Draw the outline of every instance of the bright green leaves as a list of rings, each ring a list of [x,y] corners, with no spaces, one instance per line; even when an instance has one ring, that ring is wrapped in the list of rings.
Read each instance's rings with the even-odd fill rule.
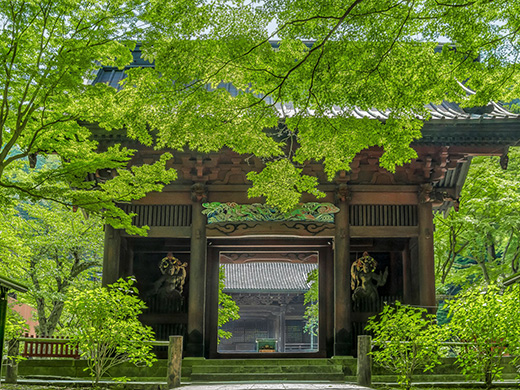
[[[304,329],[308,333],[312,336],[314,335],[318,335],[319,325],[319,269],[317,268],[307,273],[307,283],[311,285],[309,289],[304,295],[304,305],[306,305],[305,310],[303,317],[306,321]]]
[[[341,170],[349,171],[351,162],[358,153],[370,146],[380,146],[384,148],[384,153],[380,160],[380,165],[392,172],[395,171],[395,165],[401,165],[416,157],[415,151],[409,146],[412,141],[420,137],[422,121],[390,118],[384,122],[367,118],[361,119],[340,116],[336,117],[318,116],[300,120],[296,118],[287,119],[287,124],[289,128],[298,126],[298,139],[301,145],[296,152],[295,160],[302,163],[308,160],[323,160],[325,171],[328,176],[329,180],[333,180],[337,172]]]
[[[517,62],[520,46],[520,37],[518,33],[518,20],[516,16],[520,9],[516,2],[501,0],[493,3],[493,7],[489,7],[489,3],[482,1],[477,1],[470,3],[459,1],[451,2],[446,5],[428,1],[426,5],[432,17],[425,27],[424,34],[425,38],[443,36],[450,41],[456,43],[457,50],[451,50],[452,75],[460,81],[466,80],[466,85],[479,92],[468,99],[468,105],[479,106],[485,105],[491,100],[503,100],[508,101],[518,96],[518,79]]]
[[[379,146],[383,148],[384,153],[380,160],[380,165],[392,172],[395,171],[395,165],[401,165],[416,157],[416,152],[408,145],[415,139],[420,137],[421,120],[396,119],[393,115],[385,122],[368,118],[356,119],[351,117],[316,115],[304,117],[287,118],[285,122],[289,130],[293,129],[300,145],[295,151],[294,162],[303,164],[309,161],[322,161],[329,180],[333,180],[338,171],[342,170],[349,171],[351,162],[358,153],[370,146]],[[294,207],[299,201],[302,192],[307,192],[319,198],[324,194],[316,188],[318,183],[316,178],[302,174],[302,169],[298,168],[287,157],[266,163],[265,168],[259,173],[251,172],[246,177],[253,182],[253,186],[248,193],[250,197],[265,196],[267,203],[286,211]]]
[[[134,199],[142,198],[151,191],[159,191],[167,184],[176,179],[178,173],[173,169],[168,169],[166,165],[172,156],[168,153],[164,153],[153,163],[133,166],[129,169],[125,168],[134,151],[116,145],[99,154],[93,150],[81,149],[82,153],[78,155],[72,155],[68,161],[60,161],[53,155],[46,158],[40,155],[39,160],[43,161],[37,169],[29,169],[26,164],[20,162],[12,163],[4,173],[3,184],[5,194],[10,197],[17,197],[34,201],[41,199],[53,200],[66,205],[82,208],[87,211],[100,214],[114,227],[124,229],[133,234],[145,234],[145,229],[132,226],[131,217],[116,206],[115,202],[129,202]]]
[[[120,124],[125,124],[129,136],[157,148],[168,148],[181,151],[187,146],[191,149],[207,153],[228,147],[241,154],[254,154],[259,157],[268,157],[281,154],[280,146],[263,131],[267,128],[276,127],[279,119],[276,112],[266,107],[265,103],[259,104],[253,94],[242,91],[235,97],[224,88],[212,89],[202,81],[198,82],[186,79],[182,73],[172,75],[173,80],[164,75],[159,77],[149,69],[137,69],[130,72],[125,84],[129,86],[119,93]],[[176,51],[172,55],[177,59],[187,54]],[[193,64],[192,60],[185,58],[186,63]],[[150,128],[154,129],[153,138],[149,132]],[[220,78],[215,84],[220,84]]]
[[[440,53],[435,53],[437,34],[432,28],[449,8],[428,1],[396,3],[389,1],[319,2],[295,2],[265,1],[258,9],[243,1],[230,2],[217,0],[212,2],[182,1],[173,5],[165,1],[155,0],[146,17],[150,25],[142,48],[148,59],[154,60],[157,74],[150,69],[133,71],[122,94],[121,106],[129,112],[121,115],[131,134],[159,148],[181,149],[187,147],[202,152],[216,151],[225,146],[241,154],[251,154],[266,160],[279,159],[286,146],[265,135],[264,130],[276,128],[282,120],[298,142],[285,157],[299,164],[315,161],[323,162],[329,180],[333,180],[338,171],[348,170],[355,154],[372,146],[378,146],[385,150],[379,165],[391,172],[416,156],[409,143],[420,137],[421,122],[430,118],[424,106],[429,103],[440,103],[443,99],[460,100],[466,97],[454,74],[473,69],[473,65],[460,60],[460,53],[446,49]],[[263,189],[253,189],[250,194],[268,196],[270,204],[287,209],[299,202],[300,187],[309,187],[310,180],[300,176],[296,168],[285,165],[283,179],[275,163],[257,176],[251,174],[255,187],[261,183]],[[276,183],[267,188],[267,177],[279,180],[288,190],[283,194],[275,189]],[[384,118],[361,119],[361,110],[385,113]],[[157,137],[151,138],[146,131],[155,128]],[[279,40],[273,44],[268,40],[276,35]],[[284,197],[278,203],[276,196]]]
[[[14,208],[3,208],[0,217],[0,247],[2,260],[0,267],[0,274],[14,275],[29,287],[28,293],[19,295],[21,302],[27,303],[36,310],[39,334],[50,338],[67,316],[63,311],[63,305],[72,287],[87,289],[96,283],[96,274],[101,271],[104,237],[102,220],[96,215],[91,215],[87,219],[82,212],[74,212],[69,208],[49,202],[41,202],[34,204],[23,203]]]
[[[461,367],[464,374],[471,380],[483,380],[487,387],[491,386],[492,381],[500,379],[502,372],[501,361],[504,356],[518,356],[520,335],[520,317],[518,310],[520,303],[520,297],[517,285],[505,291],[501,291],[496,285],[491,285],[484,288],[470,290],[460,295],[455,299],[448,302],[450,322],[448,326],[459,341],[469,343],[461,347],[457,359],[457,364]]]
[[[152,329],[144,325],[139,321],[138,317],[146,307],[143,301],[139,299],[134,279],[120,280],[106,287],[99,287],[89,290],[74,290],[74,293],[66,303],[67,309],[73,316],[72,322],[74,325],[68,328],[67,334],[72,345],[78,346],[82,356],[86,358],[88,367],[94,383],[97,385],[101,377],[108,373],[110,368],[125,362],[150,366],[156,359],[151,351],[153,346],[146,342],[154,340],[154,335]]]
[[[391,371],[397,375],[397,380],[401,387],[410,389],[414,371],[419,368],[427,372],[440,363],[440,343],[446,336],[445,331],[436,324],[435,316],[427,314],[425,309],[410,307],[397,302],[394,306],[385,306],[380,316],[370,318],[366,330],[373,332],[374,336],[373,342],[376,347],[372,353],[374,363]]]
[[[101,151],[87,126],[79,125],[97,123],[108,130],[123,127],[117,108],[117,90],[102,83],[91,85],[100,64],[121,69],[133,60],[131,51],[136,45],[129,40],[138,40],[140,36],[139,17],[148,3],[134,0],[90,0],[41,2],[33,1],[0,1],[0,17],[2,24],[0,31],[0,140],[0,173],[1,203],[8,203],[10,199],[47,199],[71,206],[79,206],[89,211],[100,211],[121,227],[130,226],[130,217],[122,215],[114,205],[114,201],[129,201],[144,196],[148,191],[160,189],[176,177],[171,171],[163,172],[165,163],[164,157],[149,169],[141,168],[122,173],[134,152],[118,145]],[[114,183],[104,186],[91,178],[106,169],[120,172]],[[47,165],[38,164],[35,170],[24,163],[38,155],[38,161],[47,160]]]
[[[379,165],[391,172],[395,172],[395,166],[404,164],[417,157],[417,153],[409,146],[412,141],[421,137],[422,121],[415,119],[399,119],[391,115],[382,128],[380,145],[384,148],[384,152],[379,162]]]
[[[420,135],[420,122],[429,118],[424,104],[439,103],[445,99],[466,104],[487,104],[490,99],[518,94],[516,63],[520,45],[516,3],[501,0],[491,8],[484,2],[444,4],[429,0],[397,3],[389,0],[335,1],[263,1],[261,7],[246,1],[157,0],[141,2],[134,0],[101,0],[59,1],[44,3],[0,0],[0,17],[4,22],[0,35],[0,83],[0,184],[13,196],[45,197],[72,204],[71,194],[65,186],[97,190],[77,195],[83,208],[112,210],[113,220],[120,227],[126,224],[113,206],[107,207],[108,197],[98,195],[106,189],[122,199],[143,194],[133,188],[122,189],[132,178],[121,173],[132,152],[103,151],[108,166],[102,166],[89,130],[76,123],[97,123],[108,131],[125,128],[129,137],[156,149],[183,150],[187,148],[205,153],[228,148],[247,157],[253,155],[265,160],[282,158],[287,146],[265,133],[283,121],[297,138],[299,149],[291,148],[288,158],[300,165],[312,160],[323,162],[330,181],[339,170],[347,170],[356,153],[375,145],[385,149],[379,165],[390,171],[416,156],[409,144]],[[270,203],[286,209],[294,206],[301,191],[317,192],[295,166],[275,175],[275,163],[253,180],[264,187],[251,192],[267,196]],[[120,69],[131,63],[130,40],[141,41],[144,57],[154,63],[155,68],[124,70],[128,75],[121,92],[103,84],[89,85],[100,64]],[[17,160],[24,160],[32,153],[59,154],[64,164],[46,177],[7,177],[4,173]],[[95,173],[99,169],[118,169],[120,192],[113,186],[80,183],[80,173]],[[360,110],[391,111],[390,119],[357,119]],[[266,187],[266,179],[269,175],[287,184],[284,195]],[[138,181],[145,187],[156,191],[167,178],[145,180],[143,175]],[[440,53],[434,50],[440,36],[457,43],[456,51],[447,44]],[[457,81],[464,81],[479,93],[468,98]],[[480,54],[481,62],[473,61]],[[84,163],[85,169],[75,168]]]
[[[373,332],[375,336],[373,342],[376,347],[372,353],[375,363],[398,374],[398,381],[402,387],[410,388],[414,369],[420,368],[426,370],[433,368],[439,362],[441,342],[449,339],[460,344],[449,348],[454,348],[457,353],[456,361],[469,380],[484,381],[487,387],[491,387],[493,381],[500,380],[503,367],[501,363],[504,356],[518,356],[520,335],[520,318],[518,311],[520,300],[518,285],[504,290],[493,284],[482,288],[475,288],[459,295],[448,303],[449,311],[449,322],[443,329],[437,326],[434,316],[425,314],[425,310],[404,306],[398,303],[393,307],[387,305],[379,316],[371,318],[366,329]],[[512,365],[516,365],[517,358],[513,358]]]
[[[20,337],[24,336],[25,333],[29,331],[28,326],[25,320],[18,312],[13,309],[12,305],[10,305],[7,310],[5,329],[4,340],[9,341],[18,339]],[[17,355],[10,358],[19,358]]]
[[[251,172],[247,174],[247,178],[253,182],[253,187],[248,190],[248,196],[253,197],[266,196],[266,204],[277,207],[283,212],[291,210],[299,201],[302,192],[308,192],[318,198],[325,196],[322,192],[316,189],[317,183],[317,178],[301,174],[302,169],[296,168],[288,159],[281,159],[267,163],[265,168],[259,173]]]
[[[520,197],[518,173],[520,169],[520,150],[512,147],[509,152],[509,162],[507,171],[502,169],[498,157],[474,157],[461,196],[459,212],[451,212],[448,216],[439,215],[435,217],[436,228],[435,235],[436,274],[439,284],[452,284],[467,286],[476,283],[488,284],[505,275],[510,275],[520,270]]]
[[[221,339],[228,339],[232,337],[232,333],[228,331],[223,330],[222,326],[227,323],[234,320],[238,320],[240,317],[239,311],[239,307],[230,295],[224,293],[223,291],[225,287],[225,270],[223,266],[219,266],[219,283],[218,298],[219,296],[218,305],[218,338],[217,342],[220,342]]]

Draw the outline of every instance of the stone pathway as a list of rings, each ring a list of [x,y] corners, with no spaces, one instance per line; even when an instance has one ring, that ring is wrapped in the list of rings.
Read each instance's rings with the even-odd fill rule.
[[[254,384],[249,383],[245,384],[213,384],[209,385],[198,384],[184,385],[177,389],[186,390],[356,390],[371,390],[368,388],[352,384],[318,383],[268,383]]]
[[[336,383],[321,383],[317,382],[299,383],[267,383],[265,382],[257,384],[251,383],[238,383],[213,383],[209,384],[197,383],[185,383],[174,390],[373,390],[373,389],[352,384]],[[77,379],[73,380],[53,380],[31,379],[19,379],[18,384],[45,385],[71,385],[81,387],[89,387],[92,381],[88,380]],[[128,389],[137,390],[163,390],[167,387],[165,382],[136,382],[132,381],[125,384]],[[109,381],[100,381],[100,385],[108,385],[109,388],[118,384],[117,382]]]

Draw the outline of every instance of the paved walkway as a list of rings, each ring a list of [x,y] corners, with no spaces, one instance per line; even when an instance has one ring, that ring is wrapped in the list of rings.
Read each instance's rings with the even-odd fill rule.
[[[184,385],[179,388],[183,390],[353,390],[355,389],[360,390],[364,389],[369,390],[368,388],[352,384],[316,383],[268,383],[254,384],[248,383],[250,384],[218,384],[204,385],[198,384]]]
[[[185,383],[176,389],[183,390],[372,390],[372,389],[353,384],[309,382],[305,383],[264,383],[259,384],[249,383],[214,383],[210,384],[194,383]],[[90,386],[91,381],[87,380],[57,380],[19,379],[18,384],[61,385]],[[139,390],[161,390],[166,386],[166,382],[126,382],[128,388]],[[109,381],[100,381],[100,385],[113,385],[117,382]]]

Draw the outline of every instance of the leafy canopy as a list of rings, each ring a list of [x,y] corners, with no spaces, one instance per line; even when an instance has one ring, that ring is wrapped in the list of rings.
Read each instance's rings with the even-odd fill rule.
[[[135,166],[130,170],[124,169],[134,152],[118,144],[100,152],[87,127],[79,124],[83,122],[105,124],[109,105],[116,97],[116,90],[104,84],[91,85],[92,78],[101,63],[108,66],[123,67],[132,60],[130,50],[133,46],[130,40],[139,39],[138,17],[147,6],[146,2],[131,0],[76,0],[68,1],[0,0],[0,206],[20,198],[53,200],[69,206],[73,205],[103,214],[114,227],[127,227],[131,233],[144,233],[143,229],[131,228],[130,217],[114,206],[113,201],[125,202],[142,197],[149,191],[156,191],[177,176],[164,168],[169,155],[165,155],[153,165]],[[41,156],[53,156],[54,163],[33,170]],[[106,169],[114,178],[109,181],[96,179],[93,174]]]
[[[286,210],[295,206],[302,191],[318,195],[313,179],[302,174],[301,168],[310,160],[322,161],[330,181],[341,170],[347,170],[356,153],[374,145],[384,150],[379,164],[390,171],[415,157],[409,143],[420,137],[422,122],[430,116],[424,106],[430,102],[439,103],[445,99],[469,105],[483,105],[494,99],[519,92],[514,62],[519,49],[518,30],[518,4],[502,0],[490,7],[487,2],[439,1],[354,0],[349,2],[322,0],[318,2],[268,0],[258,3],[240,0],[183,0],[179,1],[153,0],[143,15],[147,27],[142,47],[147,59],[154,62],[156,68],[132,69],[117,99],[120,109],[114,123],[126,126],[129,135],[148,145],[181,151],[185,146],[205,153],[227,147],[241,154],[254,155],[265,161],[265,172],[248,176],[254,185],[250,196],[266,196],[268,203]],[[359,110],[391,110],[386,121],[359,119]],[[436,50],[438,40],[457,42],[457,48],[447,44]],[[479,92],[469,97],[458,81]],[[149,127],[157,130],[152,137]]]
[[[474,157],[467,179],[461,193],[459,212],[452,211],[446,216],[438,214],[435,218],[436,231],[435,236],[436,273],[438,286],[442,289],[454,284],[466,288],[475,283],[486,285],[520,271],[520,182],[518,176],[520,169],[520,148],[510,148],[508,170],[502,170],[497,157]]]
[[[500,380],[502,372],[501,361],[504,356],[518,356],[520,335],[520,317],[518,313],[520,300],[518,285],[506,291],[502,291],[495,285],[491,285],[484,288],[476,288],[461,294],[455,299],[448,302],[450,317],[449,327],[453,336],[460,341],[470,343],[462,347],[457,356],[457,364],[461,367],[464,374],[471,380],[482,380],[490,388],[493,380]],[[514,360],[513,365],[517,365]]]
[[[299,193],[306,192],[319,196],[314,179],[303,174],[301,169],[311,160],[322,161],[330,181],[338,171],[346,170],[356,154],[371,145],[383,149],[379,164],[390,171],[417,156],[408,145],[419,136],[422,123],[429,115],[424,104],[448,100],[474,106],[518,95],[518,72],[514,71],[519,45],[519,3],[500,0],[494,2],[453,0],[447,1],[353,0],[291,1],[265,0],[261,4],[242,0],[147,0],[76,0],[68,1],[0,0],[0,197],[4,203],[20,197],[49,199],[99,212],[116,228],[125,228],[134,233],[142,233],[113,202],[130,202],[162,187],[177,177],[175,171],[166,168],[168,152],[156,163],[125,169],[134,152],[117,143],[101,152],[84,123],[98,124],[103,130],[125,129],[128,136],[144,144],[172,151],[189,148],[205,153],[227,147],[241,154],[257,156],[265,161],[266,171],[248,176],[254,186],[250,196],[264,195],[269,203],[287,211],[298,202]],[[130,50],[140,40],[146,57],[156,68],[128,69],[125,87],[119,92],[103,83],[91,85],[92,76],[101,64],[121,69],[132,61]],[[376,109],[390,113],[386,121],[359,119],[360,111]],[[56,155],[57,164],[38,171],[31,168],[40,155]],[[458,81],[479,92],[468,97]],[[438,40],[457,43],[456,48],[447,44],[435,50]]]
[[[63,312],[65,300],[71,292],[71,288],[89,289],[100,283],[97,277],[101,270],[103,251],[103,225],[101,219],[93,214],[87,220],[81,212],[76,213],[63,206],[43,201],[35,204],[23,203],[15,208],[5,208],[0,215],[0,273],[15,276],[30,288],[26,294],[19,294],[19,300],[28,304],[36,309],[38,324],[37,332],[42,336],[51,337],[57,328],[66,325],[67,314]]]

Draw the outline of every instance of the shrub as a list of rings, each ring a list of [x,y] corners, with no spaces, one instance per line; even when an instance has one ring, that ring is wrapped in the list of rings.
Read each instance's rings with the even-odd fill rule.
[[[124,362],[131,362],[135,364],[142,364],[150,366],[155,359],[151,351],[152,347],[147,341],[153,340],[154,335],[152,329],[144,325],[139,321],[138,316],[146,306],[143,301],[138,298],[138,290],[132,285],[136,282],[132,279],[125,280],[120,279],[115,283],[106,287],[100,287],[90,290],[75,290],[67,302],[68,308],[73,317],[74,326],[69,329],[70,344],[78,346],[82,357],[86,358],[93,381],[97,386],[100,378],[111,368]]]
[[[425,309],[404,306],[400,302],[396,302],[394,306],[385,306],[380,316],[371,317],[365,329],[372,332],[374,336],[373,342],[375,346],[372,355],[375,363],[396,374],[399,385],[410,390],[414,371],[418,369],[431,370],[435,365],[440,364],[440,343],[444,337],[444,331],[436,323],[435,316],[427,314]]]
[[[484,288],[479,288],[468,291],[460,295],[454,300],[448,301],[450,323],[449,324],[453,337],[459,341],[469,343],[461,348],[456,361],[466,376],[470,379],[484,381],[487,387],[491,386],[493,380],[501,379],[502,371],[501,363],[503,357],[510,354],[515,354],[519,351],[520,333],[520,300],[517,286],[502,292],[496,285],[491,285]]]

